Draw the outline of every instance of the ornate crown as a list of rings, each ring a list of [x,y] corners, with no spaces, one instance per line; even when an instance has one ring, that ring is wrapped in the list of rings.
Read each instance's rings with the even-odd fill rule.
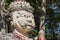
[[[34,10],[30,5],[28,2],[24,1],[23,2],[19,1],[18,2],[14,1],[15,2],[11,2],[11,4],[10,4],[8,9],[10,12],[14,11],[18,11],[23,10],[28,11],[32,13],[33,13],[33,9]]]

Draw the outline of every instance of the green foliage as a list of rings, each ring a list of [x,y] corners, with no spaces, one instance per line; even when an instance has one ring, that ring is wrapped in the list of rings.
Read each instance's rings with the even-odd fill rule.
[[[53,30],[47,35],[47,32],[46,35],[46,39],[49,40],[57,40],[56,35],[54,32],[54,30],[57,26],[56,25],[59,21],[60,23],[60,12],[58,13],[59,12],[54,12],[54,10],[50,8],[50,5],[53,4],[59,8],[60,8],[60,5],[58,5],[58,2],[60,2],[60,0],[46,0],[47,6],[46,5],[46,10],[47,14],[45,15],[48,15],[50,19],[48,20],[50,21],[46,26],[46,30],[49,29]],[[51,35],[51,33],[52,33],[52,34]]]
[[[41,0],[28,0],[26,1],[30,2],[31,6],[36,10],[40,10],[41,8]]]
[[[5,0],[5,8],[7,9],[9,5],[13,0]]]

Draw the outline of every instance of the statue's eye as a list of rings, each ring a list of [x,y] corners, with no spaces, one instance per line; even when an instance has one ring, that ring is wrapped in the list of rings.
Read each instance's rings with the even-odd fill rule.
[[[20,14],[19,11],[18,14]]]
[[[23,16],[26,17],[26,15]]]
[[[16,17],[19,18],[19,16]]]
[[[29,23],[32,23],[32,21],[29,21]]]

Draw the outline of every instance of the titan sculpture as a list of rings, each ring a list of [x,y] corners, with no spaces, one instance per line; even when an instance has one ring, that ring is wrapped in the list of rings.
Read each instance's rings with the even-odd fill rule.
[[[11,27],[12,27],[15,38],[15,40],[33,40],[31,37],[30,39],[28,33],[34,29],[35,28],[35,24],[34,20],[33,11],[34,10],[30,5],[29,3],[24,0],[14,0],[16,1],[12,2],[11,3],[9,6],[8,11],[11,13],[9,13],[11,20],[10,24],[11,22]]]

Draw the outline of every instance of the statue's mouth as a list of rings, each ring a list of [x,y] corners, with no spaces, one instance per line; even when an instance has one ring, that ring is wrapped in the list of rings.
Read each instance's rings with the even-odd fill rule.
[[[30,29],[34,28],[34,26],[31,20],[31,22],[22,23],[25,21],[22,22],[18,21],[19,24],[21,28],[25,29],[28,28],[26,29]]]

